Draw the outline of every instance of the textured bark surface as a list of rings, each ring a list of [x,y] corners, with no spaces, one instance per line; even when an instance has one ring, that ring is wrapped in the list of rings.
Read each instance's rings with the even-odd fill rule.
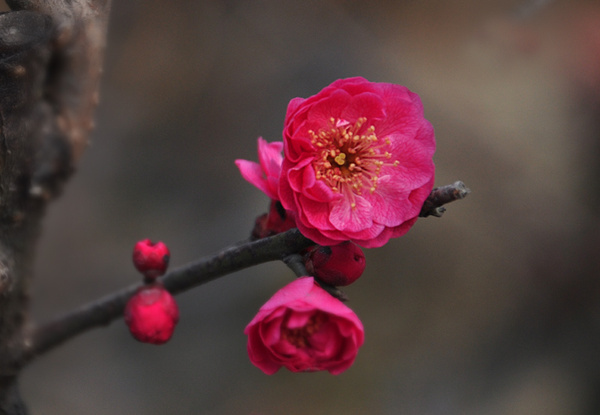
[[[93,112],[98,100],[97,93],[109,5],[109,1],[8,1],[9,5],[14,11],[0,15],[0,414],[20,414],[26,412],[17,390],[18,363],[15,359],[26,345],[21,334],[27,314],[28,285],[32,275],[32,260],[41,219],[47,203],[60,192],[61,187],[70,175],[87,142],[92,123]]]

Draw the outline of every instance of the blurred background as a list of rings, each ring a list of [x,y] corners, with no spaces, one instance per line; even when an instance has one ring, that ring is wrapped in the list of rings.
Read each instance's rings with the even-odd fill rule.
[[[437,136],[436,185],[462,180],[473,190],[468,199],[449,205],[445,217],[421,219],[407,235],[377,249],[367,250],[367,269],[360,281],[346,289],[352,307],[365,324],[366,340],[353,367],[342,375],[278,373],[268,377],[248,361],[243,330],[261,305],[294,276],[283,264],[271,263],[228,276],[177,297],[182,316],[172,341],[161,348],[134,342],[122,320],[81,336],[34,362],[22,376],[22,391],[33,414],[244,414],[255,415],[336,414],[503,415],[558,414],[595,415],[600,413],[600,229],[597,208],[599,200],[600,76],[600,3],[596,0],[526,0],[284,1],[278,0],[168,1],[115,0],[113,6],[97,129],[75,176],[48,213],[39,247],[32,297],[32,316],[39,321],[140,280],[129,259],[134,242],[145,237],[168,243],[174,268],[247,238],[256,217],[267,210],[268,199],[241,178],[233,162],[237,158],[256,160],[256,138],[279,141],[287,103],[296,96],[309,97],[336,79],[359,75],[374,81],[401,83],[420,95]]]

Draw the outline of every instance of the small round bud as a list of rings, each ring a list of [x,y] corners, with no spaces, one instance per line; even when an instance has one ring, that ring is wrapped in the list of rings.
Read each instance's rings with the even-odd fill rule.
[[[346,286],[351,284],[361,276],[366,266],[365,256],[361,249],[354,243],[348,241],[332,246],[315,246],[306,253],[304,257],[305,266],[310,274],[333,286]]]
[[[136,268],[149,280],[153,280],[165,273],[170,259],[170,252],[166,245],[162,242],[153,243],[149,238],[136,243],[133,253],[133,262]]]
[[[170,293],[160,284],[153,284],[141,287],[135,295],[131,297],[126,306],[124,315],[125,321],[130,331],[134,338],[141,342],[159,345],[168,341],[171,337],[174,331],[175,326],[179,319],[179,311],[176,302]]]
[[[296,227],[295,219],[291,213],[285,210],[279,201],[275,200],[271,200],[270,206],[268,214],[261,215],[256,219],[254,228],[251,235],[252,239],[259,239],[275,235]]]

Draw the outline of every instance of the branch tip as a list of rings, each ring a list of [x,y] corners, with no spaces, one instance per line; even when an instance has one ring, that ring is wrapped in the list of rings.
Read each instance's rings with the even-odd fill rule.
[[[466,186],[464,182],[460,181],[456,181],[456,182],[452,184],[455,190],[457,199],[464,199],[467,195],[471,193],[471,190],[467,187]]]
[[[441,217],[446,210],[442,205],[458,200],[464,199],[472,191],[461,181],[457,181],[452,184],[436,188],[434,188],[424,203],[419,216],[422,217],[426,217],[430,216]]]

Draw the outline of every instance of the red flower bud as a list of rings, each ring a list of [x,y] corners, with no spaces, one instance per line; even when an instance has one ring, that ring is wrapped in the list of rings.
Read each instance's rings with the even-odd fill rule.
[[[268,214],[263,214],[256,219],[254,228],[252,232],[252,239],[259,239],[263,238],[287,231],[288,230],[296,227],[293,215],[285,210],[279,201],[275,200],[271,200],[269,212]]]
[[[351,284],[361,276],[366,266],[365,256],[361,249],[354,243],[348,241],[337,245],[331,246],[317,246],[308,251],[304,258],[306,268],[310,274],[331,285],[338,286],[346,286]]]
[[[149,238],[136,243],[133,253],[133,262],[136,268],[149,280],[153,280],[165,273],[170,259],[170,252],[166,245],[162,242],[152,243]]]
[[[124,316],[130,331],[134,338],[141,342],[160,345],[168,341],[172,336],[175,326],[179,319],[179,311],[176,302],[170,293],[160,284],[152,284],[154,285],[143,286],[135,295],[131,297],[126,306]]]

